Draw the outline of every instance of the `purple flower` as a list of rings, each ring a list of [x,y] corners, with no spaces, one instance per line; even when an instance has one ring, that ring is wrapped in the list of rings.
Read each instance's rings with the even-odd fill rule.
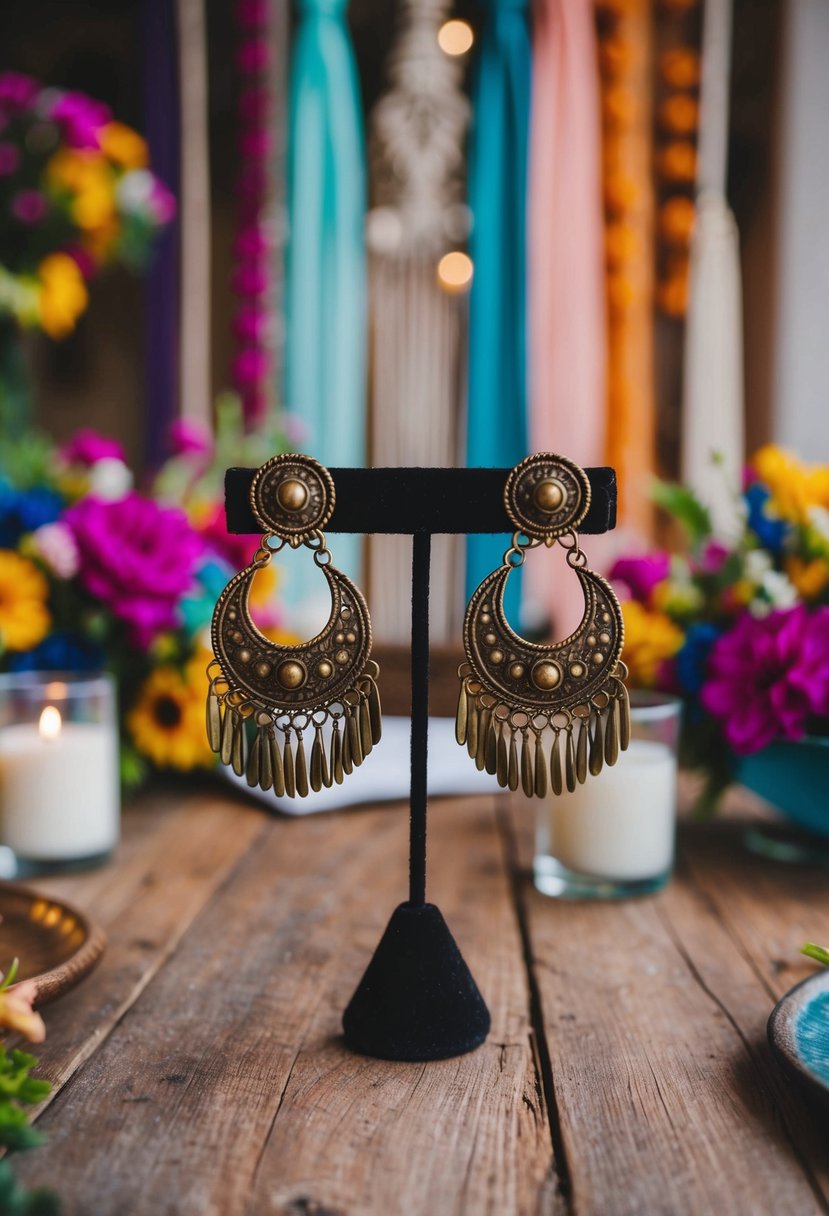
[[[32,189],[27,189],[17,193],[11,201],[11,211],[14,216],[23,223],[29,225],[34,225],[44,218],[48,209],[46,199],[40,191]]]
[[[11,176],[18,168],[20,161],[20,153],[16,146],[10,143],[2,143],[0,146],[0,177],[4,177]]]
[[[176,626],[178,601],[193,586],[195,568],[205,546],[181,510],[163,507],[133,492],[115,502],[89,497],[78,501],[63,517],[75,535],[80,561],[79,579],[86,590],[126,623],[136,644],[145,649],[158,633]]]
[[[38,83],[32,78],[23,74],[12,71],[0,73],[0,106],[8,111],[18,111],[24,109],[38,92]]]
[[[207,427],[203,424],[193,420],[179,419],[171,424],[168,434],[171,448],[175,455],[183,455],[196,454],[208,456],[213,453],[213,440]]]
[[[91,428],[81,428],[61,450],[62,457],[68,463],[76,463],[90,467],[104,459],[115,459],[125,463],[126,457],[124,450],[120,443],[99,433]]]
[[[670,570],[670,556],[664,551],[635,557],[626,557],[617,559],[610,572],[610,581],[619,581],[627,587],[634,599],[647,605],[655,587],[667,578]]]
[[[61,128],[66,142],[70,147],[78,149],[97,149],[99,145],[98,133],[112,118],[111,112],[106,105],[78,92],[66,92],[58,95],[50,116]]]
[[[703,706],[722,723],[726,740],[736,753],[747,754],[760,750],[776,738],[799,739],[805,733],[809,717],[829,715],[829,608],[823,607],[811,613],[803,604],[759,618],[743,613],[734,626],[713,645],[707,666],[707,678],[700,695]]]

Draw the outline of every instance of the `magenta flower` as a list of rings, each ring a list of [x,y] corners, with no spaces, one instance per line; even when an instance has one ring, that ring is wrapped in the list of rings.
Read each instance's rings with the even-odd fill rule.
[[[97,149],[99,145],[98,133],[102,127],[112,120],[111,110],[104,104],[94,100],[84,94],[75,92],[67,92],[59,95],[52,109],[50,117],[60,126],[67,143],[71,147],[78,149]]]
[[[152,184],[149,200],[149,207],[153,217],[159,225],[167,225],[175,218],[177,207],[175,196],[159,178],[154,178]]]
[[[79,245],[75,244],[71,244],[64,247],[63,251],[74,260],[82,276],[87,281],[93,278],[96,270],[95,262],[89,252]]]
[[[256,547],[257,535],[230,534],[227,529],[224,505],[219,505],[208,519],[200,526],[199,534],[210,553],[226,561],[233,569],[239,569],[249,564]]]
[[[37,190],[27,189],[17,193],[14,197],[11,204],[11,213],[24,224],[31,225],[39,223],[46,215],[48,207],[44,195]]]
[[[232,364],[232,375],[233,383],[238,387],[245,389],[258,383],[266,376],[269,368],[269,358],[265,351],[255,348],[245,348],[238,353]]]
[[[626,586],[634,599],[644,604],[648,604],[655,587],[667,578],[670,570],[670,555],[663,552],[657,552],[636,557],[625,557],[617,559],[610,571],[610,580],[620,582]]]
[[[32,78],[23,74],[12,71],[0,73],[0,107],[10,112],[23,110],[38,92],[38,83]]]
[[[268,287],[268,278],[264,269],[258,265],[246,265],[238,265],[233,273],[232,284],[235,292],[240,296],[253,297],[264,295]]]
[[[718,574],[730,555],[731,551],[727,546],[716,540],[707,541],[699,559],[695,564],[700,573],[711,576]]]
[[[707,678],[699,694],[704,708],[721,721],[726,741],[739,754],[755,753],[779,737],[798,740],[805,734],[809,718],[829,714],[829,608],[823,607],[811,612],[802,604],[790,610],[773,612],[760,619],[743,612],[732,629],[715,642],[707,664]]]
[[[213,439],[206,425],[193,420],[179,419],[171,424],[168,432],[171,449],[175,455],[186,455],[195,454],[207,456],[213,455]]]
[[[163,507],[133,492],[115,502],[88,497],[75,503],[64,515],[64,522],[72,529],[78,548],[80,581],[87,591],[126,623],[135,644],[146,649],[158,633],[176,626],[178,601],[192,588],[196,564],[204,552],[204,544],[181,510]]]
[[[20,155],[16,146],[9,143],[2,143],[0,146],[0,177],[4,177],[11,176],[18,168],[20,161]]]
[[[249,260],[255,259],[264,254],[268,251],[268,239],[262,227],[257,223],[253,223],[241,228],[234,239],[233,251],[237,258]]]
[[[255,123],[264,121],[267,115],[269,100],[267,91],[262,88],[245,88],[239,97],[238,106],[239,116],[244,123]]]
[[[268,326],[268,315],[266,311],[253,305],[241,306],[233,318],[232,325],[234,336],[244,343],[254,344],[261,340]]]
[[[267,0],[239,0],[236,11],[236,19],[241,27],[261,27],[266,26],[268,10]]]
[[[267,129],[251,129],[242,133],[239,138],[239,147],[242,157],[247,161],[262,161],[266,159],[269,153],[270,140]]]
[[[268,42],[263,38],[254,36],[243,42],[238,48],[236,54],[236,65],[243,74],[252,74],[265,71],[268,67],[269,53]]]
[[[126,456],[123,448],[119,442],[103,435],[91,428],[82,428],[76,432],[72,439],[61,448],[61,457],[68,463],[76,463],[90,467],[104,459],[116,459],[126,463]]]

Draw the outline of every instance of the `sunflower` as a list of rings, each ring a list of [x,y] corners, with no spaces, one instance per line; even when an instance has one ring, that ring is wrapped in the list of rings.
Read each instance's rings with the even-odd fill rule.
[[[7,649],[19,651],[27,650],[39,644],[50,630],[51,620],[46,604],[49,592],[48,582],[40,570],[30,561],[11,550],[0,550],[0,641]]]
[[[183,672],[172,666],[162,666],[155,669],[145,681],[135,705],[127,717],[127,726],[139,751],[160,768],[171,767],[184,771],[213,765],[214,759],[206,738],[204,709],[207,686],[203,664],[199,669],[193,660]]]

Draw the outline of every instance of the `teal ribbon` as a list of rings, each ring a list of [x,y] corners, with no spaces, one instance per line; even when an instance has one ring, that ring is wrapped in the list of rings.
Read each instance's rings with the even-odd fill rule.
[[[513,466],[527,454],[526,196],[531,74],[531,49],[526,0],[483,0],[485,15],[472,87],[473,121],[469,158],[469,201],[473,219],[470,250],[474,266],[470,313],[467,465],[472,466]],[[504,536],[470,536],[467,543],[467,590],[470,595],[485,576],[500,564],[506,547]],[[518,571],[508,579],[505,597],[507,612],[516,621],[520,603],[520,579]]]
[[[366,454],[366,308],[364,222],[366,206],[366,169],[358,75],[345,17],[348,0],[301,0],[291,63],[287,181],[289,227],[286,267],[286,359],[285,406],[300,418],[306,433],[301,448],[327,465],[362,466]],[[353,577],[359,577],[360,538],[338,536],[333,546],[335,563]],[[310,565],[307,583],[298,569],[284,589],[284,599],[297,604],[307,595],[312,579],[319,588],[319,572]]]

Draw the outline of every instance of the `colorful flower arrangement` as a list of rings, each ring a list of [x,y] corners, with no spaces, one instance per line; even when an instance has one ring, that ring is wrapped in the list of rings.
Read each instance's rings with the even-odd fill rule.
[[[249,561],[258,538],[228,535],[224,522],[223,471],[233,464],[257,465],[287,447],[283,434],[272,427],[245,436],[238,399],[229,395],[219,403],[216,438],[206,436],[190,424],[178,423],[171,438],[173,453],[146,494],[135,489],[120,444],[85,429],[59,450],[37,435],[0,444],[0,670],[112,670],[118,681],[122,729],[122,777],[127,788],[137,786],[154,768],[186,770],[214,765],[203,727],[209,626],[216,599],[234,572]],[[278,609],[274,606],[275,576],[269,569],[257,575],[251,605],[260,628],[274,640],[283,637]]]
[[[51,337],[61,339],[70,333],[89,302],[86,284],[105,263],[120,262],[138,268],[145,263],[157,232],[174,217],[175,203],[167,188],[150,172],[147,144],[132,128],[114,120],[108,108],[83,94],[45,87],[24,74],[0,72],[0,312],[26,328],[41,328]]]
[[[829,735],[829,466],[810,466],[771,444],[756,452],[745,471],[742,493],[735,492],[735,525],[732,537],[714,537],[707,510],[686,487],[658,484],[655,499],[682,528],[686,543],[681,553],[656,552],[617,560],[609,576],[629,594],[623,605],[626,629],[625,657],[634,685],[679,692],[686,700],[685,750],[687,763],[707,770],[709,801],[729,780],[731,754],[750,755],[778,739],[798,740],[809,734]]]

